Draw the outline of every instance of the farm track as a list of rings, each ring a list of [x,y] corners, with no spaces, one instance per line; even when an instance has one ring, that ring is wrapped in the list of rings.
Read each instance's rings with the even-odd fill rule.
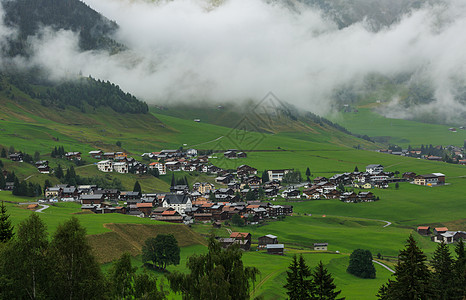
[[[326,215],[329,216],[345,218],[351,218],[363,220],[375,221],[387,223],[382,227],[384,228],[389,226],[392,225],[392,222],[384,220],[376,219],[363,218],[357,217],[342,216],[330,215]]]
[[[254,288],[251,292],[250,295],[252,297],[262,285],[274,275],[281,271],[280,269],[275,271],[271,273],[270,273],[259,282]]]
[[[372,260],[372,262],[376,263],[385,268],[392,273],[395,273],[395,271],[384,264],[375,260]]]

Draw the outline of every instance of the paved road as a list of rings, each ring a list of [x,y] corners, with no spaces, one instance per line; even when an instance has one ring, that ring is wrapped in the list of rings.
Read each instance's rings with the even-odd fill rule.
[[[42,205],[42,204],[39,206],[43,207],[35,211],[38,212],[42,213],[45,209],[49,208],[49,205]]]
[[[372,260],[373,262],[378,264],[385,268],[389,271],[393,273],[394,273],[396,272],[384,264],[375,260]]]

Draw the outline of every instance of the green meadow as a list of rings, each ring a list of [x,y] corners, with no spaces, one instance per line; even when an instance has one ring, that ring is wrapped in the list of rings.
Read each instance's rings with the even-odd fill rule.
[[[329,116],[332,120],[346,128],[350,131],[357,134],[366,135],[388,143],[395,144],[406,147],[409,145],[414,146],[419,146],[423,144],[444,145],[450,145],[463,146],[463,143],[466,138],[466,130],[462,130],[455,126],[440,125],[436,124],[422,123],[417,121],[389,118],[384,117],[375,112],[371,108],[363,107],[359,107],[357,113],[342,113],[334,114]],[[457,132],[451,132],[447,129],[451,127],[457,128]]]

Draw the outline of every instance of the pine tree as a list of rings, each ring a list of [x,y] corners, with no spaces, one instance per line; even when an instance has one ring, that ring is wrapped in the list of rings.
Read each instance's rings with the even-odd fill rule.
[[[5,158],[7,157],[5,148],[2,148],[1,152],[0,157]]]
[[[6,181],[4,176],[3,175],[3,171],[4,170],[0,169],[0,190],[5,188],[6,184]]]
[[[262,174],[262,183],[265,183],[271,180],[269,178],[268,172],[269,171],[265,170],[264,171]]]
[[[359,170],[357,166],[355,166],[354,171],[355,172],[359,172]]]
[[[309,176],[310,178],[311,174],[309,167],[307,167],[305,174],[308,178]]]
[[[466,258],[465,245],[464,240],[460,239],[455,247],[456,259],[453,264],[453,276],[454,280],[453,281],[454,285],[453,290],[453,299],[466,299],[466,291],[464,288],[466,285]]]
[[[59,163],[56,169],[55,167],[55,176],[59,179],[61,180],[64,176],[63,170],[60,164]]]
[[[379,299],[404,299],[408,300],[427,299],[431,296],[431,289],[430,284],[431,274],[426,264],[426,257],[422,251],[418,246],[412,235],[409,235],[405,249],[401,250],[398,257],[399,259],[397,264],[395,267],[394,280],[389,280],[388,284],[382,287],[379,291]],[[383,294],[381,290],[385,290]]]
[[[174,174],[172,174],[171,183],[171,187],[174,187],[176,185],[175,180]]]
[[[341,291],[336,291],[336,285],[334,284],[334,280],[332,276],[323,265],[321,260],[318,265],[312,274],[313,282],[315,289],[312,294],[312,299],[333,300],[342,300],[346,298],[337,298]]]
[[[438,245],[436,250],[433,255],[431,260],[431,264],[433,268],[432,281],[432,289],[435,294],[437,299],[445,300],[450,298],[453,286],[453,278],[451,273],[453,264],[453,260],[447,245],[442,242]]]
[[[137,192],[141,193],[142,191],[141,187],[138,181],[136,181],[133,188],[133,192]]]
[[[300,300],[311,299],[311,294],[314,288],[312,280],[308,279],[312,274],[311,270],[305,263],[304,259],[301,254],[299,260],[298,260],[296,255],[294,255],[293,260],[289,267],[289,271],[287,271],[287,282],[284,286],[288,291],[287,293],[290,300]]]
[[[5,206],[3,200],[0,207],[0,243],[3,243],[9,241],[14,235],[13,231],[14,227],[12,225],[10,220],[9,219],[9,215],[7,214],[7,210]]]

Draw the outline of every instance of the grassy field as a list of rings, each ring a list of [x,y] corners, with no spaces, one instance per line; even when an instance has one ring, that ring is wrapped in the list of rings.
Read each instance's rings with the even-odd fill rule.
[[[422,144],[445,145],[450,145],[463,146],[463,143],[466,138],[466,130],[461,130],[457,128],[458,132],[455,133],[448,130],[451,126],[424,123],[413,121],[398,119],[386,118],[376,113],[370,108],[359,107],[357,113],[343,113],[331,115],[331,119],[354,133],[370,136],[394,144],[406,147],[409,145],[414,146],[419,146]]]

